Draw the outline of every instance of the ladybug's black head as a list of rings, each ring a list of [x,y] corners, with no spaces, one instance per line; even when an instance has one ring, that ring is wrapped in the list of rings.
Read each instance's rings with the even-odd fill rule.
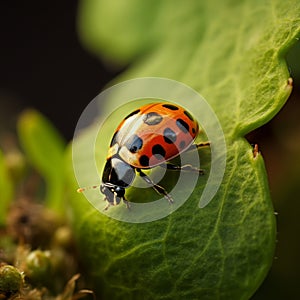
[[[119,204],[122,198],[124,198],[125,192],[125,188],[111,184],[112,183],[102,183],[100,186],[100,192],[105,195],[105,199],[108,203],[110,205],[114,206]]]
[[[106,209],[111,205],[115,206],[119,204],[122,198],[124,202],[126,202],[125,197],[125,189],[130,185],[133,180],[135,176],[135,172],[133,167],[128,164],[119,157],[113,157],[108,159],[104,168],[102,179],[102,183],[100,186],[100,192],[105,195],[105,199],[108,203],[108,207]]]

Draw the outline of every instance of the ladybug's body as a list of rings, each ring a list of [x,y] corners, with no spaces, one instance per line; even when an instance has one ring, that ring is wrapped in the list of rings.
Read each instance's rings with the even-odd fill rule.
[[[115,205],[119,204],[121,199],[128,205],[128,203],[125,198],[125,189],[130,186],[135,177],[136,172],[160,194],[164,195],[171,204],[173,201],[170,195],[166,192],[164,188],[154,183],[142,170],[151,168],[166,163],[167,168],[175,170],[196,170],[201,173],[202,171],[189,166],[176,166],[167,162],[189,148],[199,133],[199,126],[197,122],[190,113],[180,106],[168,103],[152,103],[143,106],[129,114],[120,124],[117,128],[111,141],[110,147],[102,178],[102,182],[100,189],[108,203],[107,209],[110,205]]]

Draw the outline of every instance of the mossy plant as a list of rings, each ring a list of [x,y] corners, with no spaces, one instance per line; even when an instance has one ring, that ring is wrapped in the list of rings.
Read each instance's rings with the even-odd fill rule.
[[[64,177],[65,177],[63,160],[65,152],[65,142],[55,127],[40,113],[32,109],[21,113],[18,120],[18,136],[23,150],[14,145],[13,151],[0,151],[0,265],[0,299],[9,299],[71,299],[79,297],[77,293],[76,284],[79,278],[77,260],[71,232],[66,220],[62,218],[66,216],[64,196],[65,184]],[[85,290],[79,292],[81,298],[85,293],[93,294],[92,291]],[[45,186],[46,193],[41,192]]]
[[[16,294],[21,288],[24,282],[23,276],[21,272],[16,268],[10,265],[8,265],[2,264],[4,265],[0,265],[0,295],[7,296],[9,297]]]

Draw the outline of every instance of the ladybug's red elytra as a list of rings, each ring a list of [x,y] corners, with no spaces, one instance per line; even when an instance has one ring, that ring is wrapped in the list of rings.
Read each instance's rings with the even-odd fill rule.
[[[173,203],[173,199],[163,187],[153,182],[151,178],[144,173],[143,170],[158,166],[162,166],[172,170],[181,170],[198,172],[199,174],[203,174],[203,170],[194,167],[190,165],[177,166],[169,161],[185,151],[188,151],[199,133],[199,125],[195,118],[184,108],[176,104],[165,102],[147,104],[133,111],[125,117],[116,129],[112,138],[102,177],[100,188],[101,193],[105,195],[105,199],[107,202],[106,210],[112,205],[118,205],[122,199],[129,209],[129,203],[125,197],[125,189],[129,187],[138,173],[156,192],[162,195],[167,199],[169,203]],[[209,142],[203,143],[195,144],[196,148],[209,145]],[[86,189],[79,189],[80,192]]]

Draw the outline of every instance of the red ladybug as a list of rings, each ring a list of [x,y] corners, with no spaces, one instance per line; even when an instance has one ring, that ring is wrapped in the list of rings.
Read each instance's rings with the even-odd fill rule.
[[[143,170],[155,167],[161,165],[169,169],[175,170],[196,171],[203,175],[203,170],[195,168],[190,165],[179,166],[171,163],[170,160],[174,158],[184,151],[187,151],[193,143],[199,132],[199,127],[198,123],[190,113],[181,106],[170,103],[153,103],[145,105],[135,110],[125,117],[123,121],[118,126],[112,138],[107,158],[102,177],[102,182],[100,186],[100,191],[105,195],[105,199],[108,204],[105,209],[112,205],[118,205],[122,199],[129,208],[129,204],[125,197],[125,189],[129,187],[137,174],[141,176],[156,192],[162,195],[171,203],[173,203],[173,199],[163,187],[153,182],[151,178],[144,173]],[[197,148],[208,145],[209,143],[196,144]],[[79,189],[80,192],[85,189]]]

